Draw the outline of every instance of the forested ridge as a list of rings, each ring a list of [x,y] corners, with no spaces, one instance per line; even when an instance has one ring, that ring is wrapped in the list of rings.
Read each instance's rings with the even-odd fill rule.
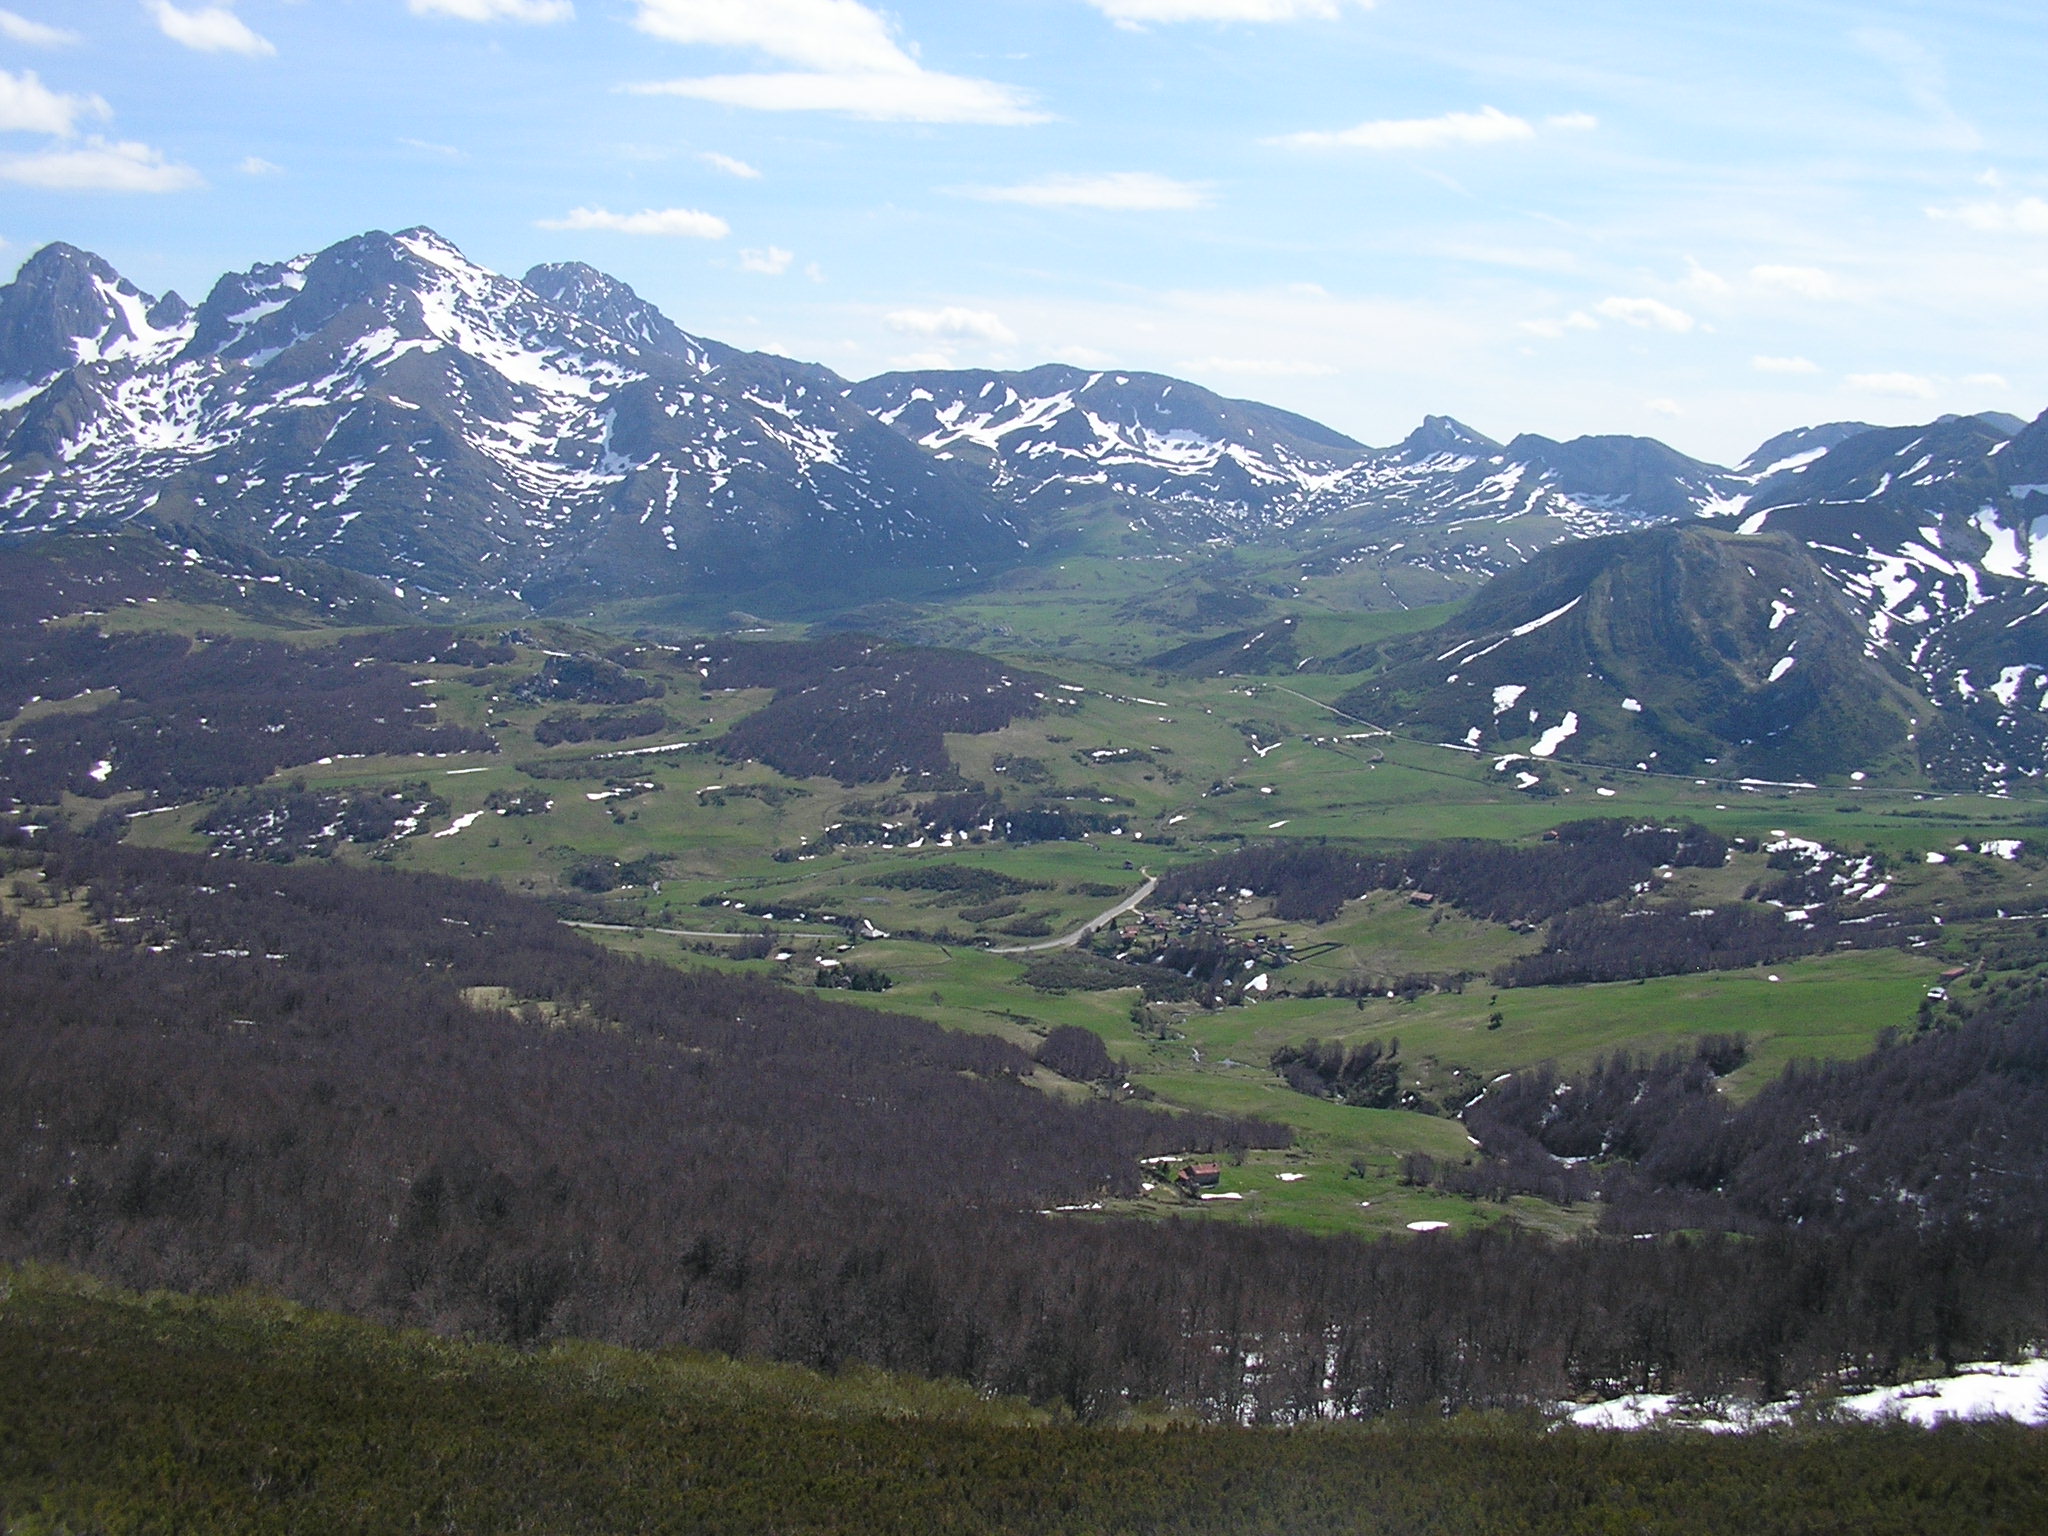
[[[851,1371],[831,1377],[671,1353],[654,1357],[579,1345],[520,1351],[397,1333],[248,1296],[208,1301],[109,1294],[46,1273],[0,1273],[0,1517],[19,1533],[202,1530],[213,1536],[355,1530],[781,1533],[1254,1536],[1772,1536],[1851,1530],[1876,1536],[2018,1536],[2048,1523],[2048,1432],[2009,1425],[1809,1428],[1750,1437],[1547,1431],[1524,1416],[1472,1417],[1447,1424],[1411,1419],[1291,1432],[1187,1424],[1153,1412],[1140,1429],[1081,1426],[961,1389]]]
[[[10,855],[48,896],[78,892],[101,937],[61,944],[14,930],[0,948],[1,1255],[63,1262],[131,1285],[206,1290],[252,1285],[374,1318],[525,1344],[570,1336],[711,1349],[835,1368],[855,1362],[965,1380],[1102,1417],[1154,1399],[1226,1419],[1276,1420],[1541,1402],[1638,1388],[1775,1391],[1843,1376],[1878,1380],[1927,1362],[1995,1356],[2048,1335],[2048,1275],[2037,1248],[1976,1224],[1881,1222],[1824,1232],[1778,1223],[1755,1237],[1555,1241],[1511,1231],[1371,1244],[1268,1227],[1082,1221],[1033,1212],[1132,1188],[1142,1156],[1285,1142],[1279,1128],[1042,1097],[1017,1081],[1033,1064],[1012,1046],[726,974],[675,971],[598,950],[530,904],[484,885],[341,867],[247,865],[75,840],[41,850],[19,839]]]
[[[145,804],[172,803],[215,789],[257,784],[281,768],[346,754],[420,755],[496,750],[497,742],[484,731],[438,724],[431,704],[412,686],[418,678],[386,653],[424,661],[419,631],[398,631],[316,647],[265,639],[193,638],[162,632],[105,634],[83,625],[0,625],[0,717],[11,716],[33,701],[71,702],[76,706],[17,720],[0,744],[0,802],[52,806],[67,794],[103,801],[123,791],[143,791]],[[477,665],[490,653],[441,636],[440,648]]]
[[[792,777],[825,776],[849,786],[885,782],[904,775],[944,782],[958,777],[944,743],[944,733],[986,733],[1040,712],[1050,680],[965,651],[905,646],[855,635],[839,635],[813,641],[706,646],[698,657],[700,674],[709,688],[774,688],[771,703],[733,726],[719,742],[728,757],[757,759]]]
[[[1718,1091],[1717,1078],[1741,1057],[1714,1059],[1726,1042],[1705,1041],[1696,1053],[1606,1057],[1585,1073],[1568,1077],[1547,1066],[1492,1083],[1462,1117],[1487,1154],[1480,1168],[1445,1171],[1448,1186],[1602,1200],[1603,1226],[1622,1233],[1708,1227],[1755,1232],[1774,1229],[1963,1231],[2034,1252],[2048,1239],[2048,1001],[2035,994],[1999,1002],[1964,1023],[1886,1038],[1874,1054],[1848,1061],[1797,1064],[1746,1103],[1734,1105]]]
[[[1406,891],[1425,904],[1441,903],[1484,921],[1545,930],[1543,948],[1495,967],[1490,979],[1500,987],[1572,985],[1742,968],[1846,948],[1871,949],[1903,945],[1934,932],[1938,923],[1922,912],[1841,903],[1837,876],[1789,851],[1771,856],[1782,877],[1751,889],[1744,901],[1705,908],[1655,899],[1659,880],[1673,870],[1721,868],[1731,847],[1727,839],[1695,824],[1663,826],[1606,818],[1564,823],[1531,848],[1480,839],[1446,839],[1381,854],[1327,843],[1263,843],[1181,867],[1161,880],[1157,902],[1198,902],[1212,892],[1240,890],[1271,900],[1275,917],[1328,923],[1351,901],[1375,891]]]
[[[1345,903],[1370,890],[1418,889],[1482,919],[1506,923],[1544,921],[1583,906],[1627,895],[1657,867],[1719,867],[1727,855],[1727,840],[1701,826],[1639,826],[1613,818],[1563,824],[1548,841],[1531,848],[1477,839],[1440,840],[1395,853],[1375,854],[1328,844],[1266,843],[1180,868],[1162,879],[1156,898],[1164,903],[1195,899],[1216,888],[1243,888],[1274,900],[1275,915],[1286,920],[1330,921]]]

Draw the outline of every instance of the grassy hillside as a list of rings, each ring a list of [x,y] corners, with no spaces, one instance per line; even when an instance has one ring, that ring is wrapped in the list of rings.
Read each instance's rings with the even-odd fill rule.
[[[1476,1419],[1285,1431],[1200,1427],[1156,1417],[1122,1429],[1082,1428],[960,1387],[860,1372],[837,1376],[681,1354],[648,1355],[576,1344],[527,1354],[381,1329],[250,1295],[203,1300],[112,1292],[45,1271],[0,1272],[0,1519],[18,1536],[203,1530],[214,1536],[311,1531],[844,1532],[1291,1533],[1369,1536],[1775,1533],[1849,1529],[1880,1534],[2037,1531],[2048,1519],[2048,1432],[2001,1427],[1805,1429],[1754,1437],[1546,1433],[1533,1421]]]

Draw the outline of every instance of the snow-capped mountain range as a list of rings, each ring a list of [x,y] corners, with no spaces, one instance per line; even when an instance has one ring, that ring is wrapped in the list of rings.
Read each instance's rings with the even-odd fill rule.
[[[2028,426],[2006,418],[1956,418],[1917,428],[1830,431],[1831,444],[1803,447],[1764,476],[1735,512],[1550,548],[1490,584],[1448,624],[1402,646],[1350,703],[1371,718],[1427,730],[1475,751],[1490,751],[1531,784],[1530,760],[1555,753],[1676,772],[1773,777],[1923,774],[1940,787],[2003,790],[2048,777],[2048,416]]]
[[[1311,420],[1161,376],[1048,367],[1012,375],[972,371],[887,375],[852,385],[820,367],[738,350],[687,334],[621,283],[582,265],[541,266],[518,282],[483,269],[429,230],[352,238],[322,252],[224,277],[198,308],[143,293],[96,256],[62,245],[39,251],[0,295],[0,529],[22,533],[129,521],[230,529],[272,553],[306,556],[435,593],[501,593],[544,603],[562,594],[711,590],[855,595],[905,578],[966,578],[1015,561],[1074,514],[1109,508],[1167,536],[1248,538],[1329,529],[1349,548],[1396,543],[1398,529],[1460,529],[1451,566],[1473,577],[1509,567],[1546,542],[1738,506],[1760,474],[1700,464],[1646,438],[1518,439],[1504,446],[1440,417],[1392,449],[1373,450]]]
[[[60,244],[38,252],[0,294],[0,534],[137,526],[174,538],[223,540],[266,557],[320,561],[429,601],[493,600],[539,608],[637,596],[810,613],[974,583],[1058,547],[1091,518],[1114,517],[1134,536],[1284,547],[1310,572],[1405,566],[1462,593],[1554,546],[1676,522],[1781,540],[1814,562],[1861,629],[1869,657],[1900,668],[1928,704],[1981,719],[1986,741],[2048,718],[2048,426],[1986,415],[1899,430],[1839,422],[1783,434],[1733,469],[1702,463],[1644,437],[1492,440],[1447,417],[1429,417],[1403,443],[1377,450],[1303,417],[1159,375],[1071,368],[890,374],[853,384],[822,367],[740,350],[686,333],[618,281],[581,264],[538,266],[518,281],[481,268],[428,229],[355,237],[321,252],[223,277],[199,306],[143,292],[94,255]]]
[[[1269,406],[1222,398],[1199,386],[1161,375],[1047,366],[1017,374],[972,370],[885,374],[852,387],[852,400],[935,456],[972,465],[994,489],[1040,517],[1111,498],[1182,531],[1199,528],[1229,537],[1290,524],[1306,501],[1373,457],[1372,450],[1316,422]]]
[[[502,594],[541,604],[562,593],[886,588],[889,570],[965,573],[1015,555],[1023,535],[1010,509],[969,473],[918,449],[847,400],[843,381],[825,371],[688,337],[617,281],[582,266],[546,266],[517,282],[482,269],[428,230],[353,238],[321,253],[223,278],[197,310],[142,294],[96,257],[58,245],[35,255],[0,301],[0,530],[59,530],[145,518],[159,527],[215,526],[276,554],[309,557],[442,594]]]

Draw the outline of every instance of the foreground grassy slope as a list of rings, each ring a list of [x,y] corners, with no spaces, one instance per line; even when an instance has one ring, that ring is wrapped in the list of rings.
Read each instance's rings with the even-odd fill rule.
[[[0,1518],[11,1533],[207,1531],[210,1536],[312,1531],[840,1532],[1287,1533],[1375,1536],[1637,1533],[2019,1533],[2048,1525],[2048,1432],[1998,1427],[1812,1429],[1753,1437],[1545,1433],[1535,1422],[1482,1420],[1269,1431],[1156,1422],[1119,1429],[1082,1428],[956,1387],[862,1374],[829,1378],[784,1368],[570,1345],[530,1355],[388,1331],[255,1297],[206,1300],[113,1293],[40,1271],[0,1276]]]

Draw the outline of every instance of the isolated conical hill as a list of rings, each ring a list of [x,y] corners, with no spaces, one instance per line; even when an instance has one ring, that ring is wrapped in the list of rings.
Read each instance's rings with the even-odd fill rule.
[[[1792,780],[1844,775],[1909,776],[1918,770],[1910,741],[1916,718],[1931,713],[1889,663],[1869,646],[1860,621],[1805,550],[1782,538],[1747,538],[1691,524],[1557,546],[1486,586],[1453,622],[1406,645],[1381,676],[1347,696],[1341,707],[1364,718],[1499,755],[1559,756],[1688,774]]]

